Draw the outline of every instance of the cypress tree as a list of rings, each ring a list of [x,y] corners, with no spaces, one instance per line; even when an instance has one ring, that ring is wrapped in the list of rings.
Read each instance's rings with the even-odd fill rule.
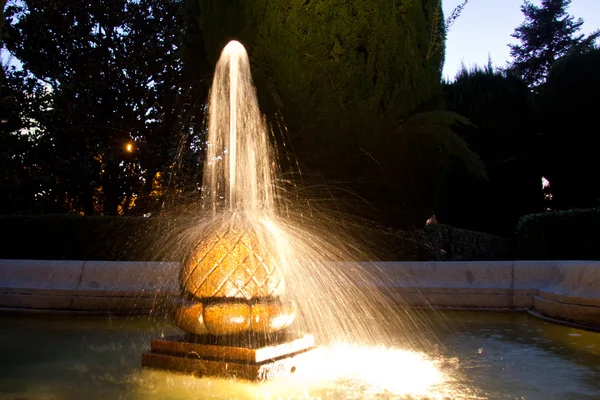
[[[199,0],[199,21],[209,57],[215,62],[221,49],[232,37],[240,40],[249,51],[262,109],[270,115],[281,114],[299,151],[310,153],[312,158],[320,158],[315,154],[319,148],[331,166],[332,149],[339,149],[336,153],[351,151],[345,144],[373,147],[377,141],[372,133],[382,133],[397,125],[417,111],[425,111],[440,103],[441,96],[440,82],[443,57],[443,16],[439,0],[392,1],[388,0],[359,0],[331,2],[326,0],[294,1],[248,0]]]
[[[342,0],[334,2],[326,0],[186,0],[196,6],[197,18],[209,59],[213,65],[224,45],[233,38],[241,41],[249,51],[253,76],[262,110],[273,123],[281,117],[288,130],[294,154],[301,164],[305,181],[313,178],[328,188],[333,184],[361,199],[351,213],[377,209],[378,216],[368,215],[396,225],[411,226],[417,221],[424,221],[433,210],[445,172],[452,159],[460,159],[472,173],[483,175],[483,168],[479,159],[451,129],[452,125],[466,123],[465,119],[453,113],[433,112],[442,108],[441,72],[444,55],[445,25],[440,0]],[[377,207],[365,207],[365,199]]]

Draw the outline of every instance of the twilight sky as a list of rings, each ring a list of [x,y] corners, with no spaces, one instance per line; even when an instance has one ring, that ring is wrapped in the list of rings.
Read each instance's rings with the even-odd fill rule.
[[[511,35],[516,27],[524,21],[524,17],[519,8],[524,0],[469,0],[460,17],[456,20],[449,33],[446,44],[446,55],[443,76],[449,78],[453,78],[460,67],[462,61],[468,66],[475,64],[486,65],[489,55],[495,65],[504,66],[510,59],[508,43],[515,42]],[[573,0],[568,12],[577,18],[581,17],[585,21],[581,32],[588,33],[600,28],[600,0]],[[463,0],[443,0],[443,5],[445,16],[450,15],[451,11]],[[539,0],[533,2],[540,4]]]

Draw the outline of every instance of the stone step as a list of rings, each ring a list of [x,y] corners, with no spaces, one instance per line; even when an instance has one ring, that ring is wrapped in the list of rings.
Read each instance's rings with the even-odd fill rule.
[[[534,310],[542,314],[553,318],[557,318],[593,326],[600,326],[600,307],[580,305],[564,303],[551,300],[538,296],[534,296]]]
[[[555,286],[547,288],[543,288],[539,290],[538,296],[544,299],[560,303],[594,307],[600,307],[600,291],[598,288],[594,291],[590,290],[586,291],[579,289],[576,287],[566,287],[562,286]]]

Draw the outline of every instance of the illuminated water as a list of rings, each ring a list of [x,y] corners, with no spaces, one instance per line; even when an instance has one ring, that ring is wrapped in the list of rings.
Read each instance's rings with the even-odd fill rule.
[[[168,322],[152,322],[145,318],[71,317],[0,314],[0,399],[252,399],[502,399],[579,400],[600,399],[600,334],[550,324],[520,313],[454,312],[430,315],[432,322],[430,335],[436,338],[436,344],[410,350],[402,348],[364,347],[349,345],[327,346],[313,356],[309,366],[299,368],[293,378],[272,383],[256,384],[208,378],[196,378],[159,371],[143,370],[140,366],[140,354],[149,349],[150,339],[179,332]]]
[[[292,300],[298,308],[295,329],[316,335],[318,341],[345,340],[354,343],[383,343],[389,335],[389,329],[399,330],[402,325],[414,340],[413,332],[421,327],[405,315],[397,314],[384,321],[381,312],[391,307],[384,296],[375,290],[363,291],[355,284],[367,279],[366,274],[355,260],[372,259],[360,251],[361,243],[348,235],[348,221],[293,199],[278,185],[279,173],[278,162],[270,142],[270,128],[260,111],[252,79],[248,55],[240,42],[232,41],[223,50],[216,66],[209,98],[207,127],[208,131],[206,162],[204,166],[201,206],[205,218],[185,234],[185,244],[218,236],[218,232],[225,230],[253,232],[261,243],[261,249],[268,249],[260,258],[272,260],[285,270],[285,300]],[[193,269],[182,281],[186,282],[195,274]],[[428,340],[427,336],[421,335],[418,340]]]
[[[203,207],[212,209],[215,214],[224,210],[271,214],[274,210],[274,196],[275,191],[274,178],[276,170],[268,141],[268,128],[265,120],[259,109],[250,71],[250,63],[244,47],[238,41],[231,41],[223,50],[216,66],[209,99],[208,112],[208,146],[204,171]]]

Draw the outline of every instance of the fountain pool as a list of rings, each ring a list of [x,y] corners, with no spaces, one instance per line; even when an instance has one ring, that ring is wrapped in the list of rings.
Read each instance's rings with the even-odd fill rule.
[[[325,399],[600,399],[600,334],[545,323],[522,313],[448,312],[443,313],[408,311],[385,295],[403,288],[399,301],[404,304],[404,296],[421,297],[430,305],[445,300],[471,307],[481,299],[506,307],[543,306],[573,299],[559,291],[541,293],[539,269],[529,269],[521,276],[518,264],[490,265],[473,273],[470,269],[407,266],[394,272],[374,266],[382,274],[373,286],[363,264],[345,262],[369,257],[347,257],[357,251],[333,218],[319,220],[317,211],[308,217],[290,207],[272,184],[277,163],[271,161],[264,118],[260,115],[250,75],[248,58],[242,45],[234,41],[225,48],[223,62],[218,66],[210,103],[208,163],[205,170],[202,209],[210,214],[206,224],[201,224],[188,234],[200,238],[178,275],[187,302],[178,307],[182,318],[153,320],[146,317],[75,316],[23,313],[5,313],[0,320],[0,399],[153,399],[273,399],[284,398]],[[320,347],[302,354],[286,377],[257,385],[243,381],[193,376],[140,368],[140,355],[149,350],[151,339],[182,334],[176,326],[194,335],[268,335],[285,329],[314,334]],[[121,275],[136,268],[113,268],[111,273],[100,265],[72,262],[59,266],[60,274],[35,262],[26,270],[8,259],[0,299],[10,307],[86,310],[103,310],[116,304],[159,301],[157,288],[167,287],[167,297],[175,288],[150,273]],[[597,311],[590,286],[572,300],[593,317]],[[418,286],[439,272],[442,285]],[[492,284],[481,291],[474,284],[482,280]],[[41,288],[32,288],[32,281],[41,283]],[[194,359],[194,363],[206,363],[207,359]],[[299,318],[292,324],[296,308]],[[534,283],[520,287],[521,281]],[[105,286],[113,282],[115,291]]]
[[[528,399],[600,399],[600,334],[547,323],[523,313],[508,312],[456,311],[438,313],[428,312],[422,317],[429,322],[429,344],[408,350],[390,343],[385,347],[362,347],[346,344],[326,345],[311,355],[310,366],[284,379],[256,384],[240,381],[196,377],[140,368],[139,354],[149,349],[149,339],[181,332],[168,320],[151,321],[146,317],[75,316],[20,313],[5,313],[0,320],[0,399],[66,399],[70,398],[101,399],[115,398],[140,399],[260,399],[294,398],[305,399]]]

